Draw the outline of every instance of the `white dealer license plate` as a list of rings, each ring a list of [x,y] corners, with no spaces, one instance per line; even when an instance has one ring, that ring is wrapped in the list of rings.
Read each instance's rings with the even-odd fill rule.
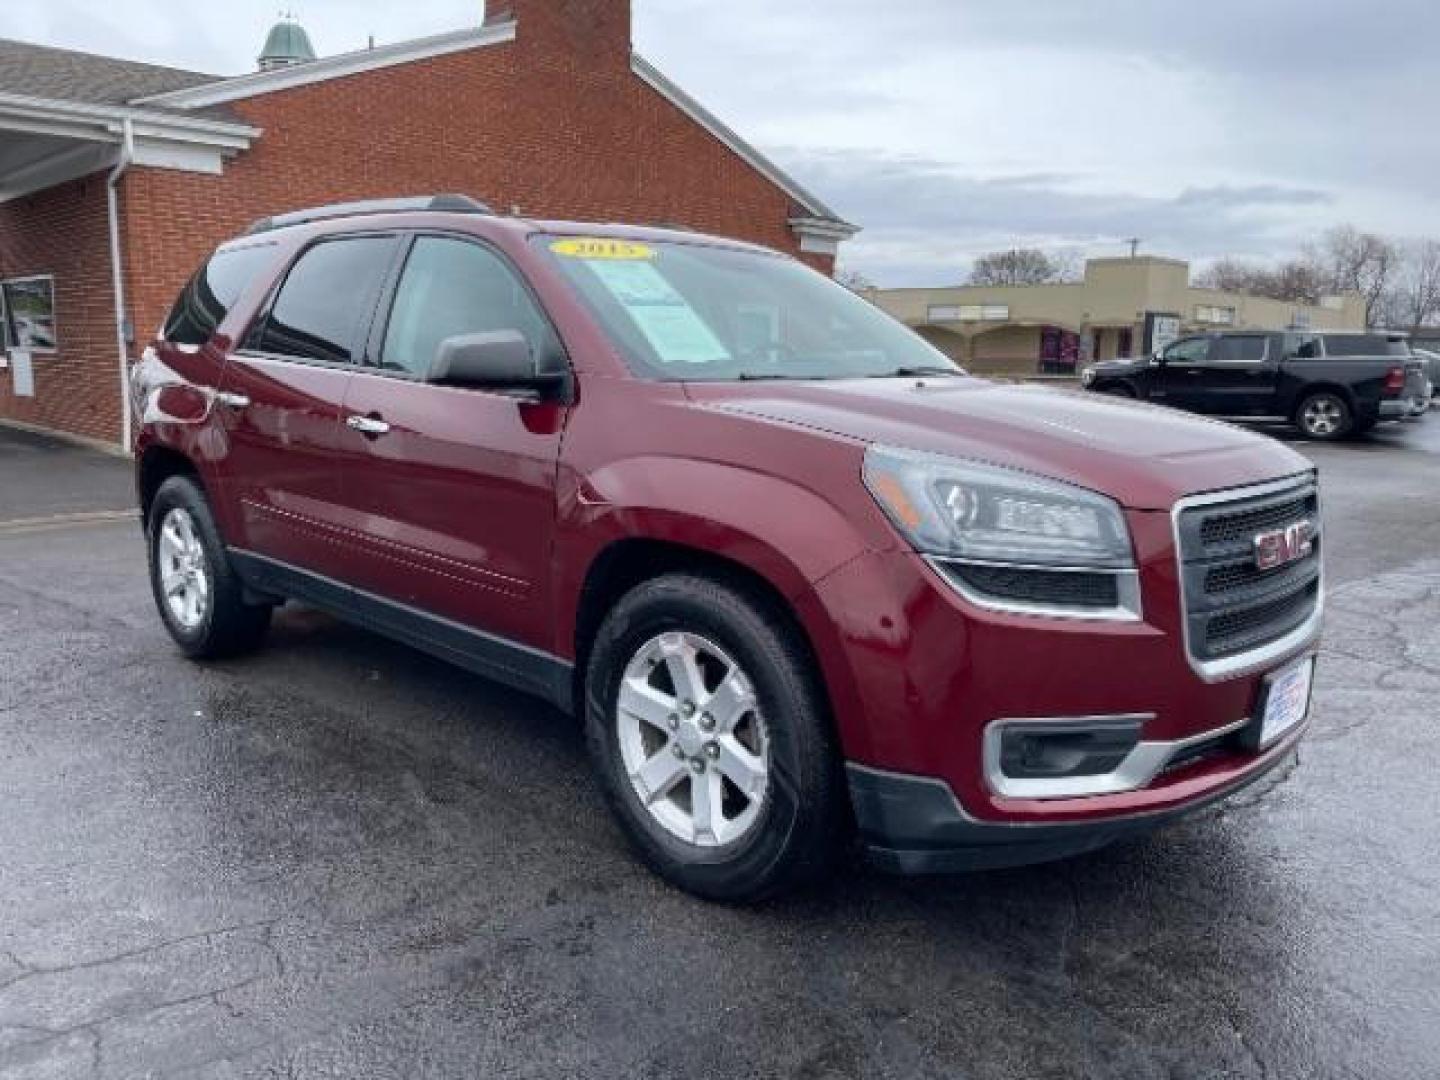
[[[1314,668],[1314,657],[1308,657],[1270,676],[1266,695],[1259,741],[1262,748],[1271,744],[1303,721],[1309,710]]]

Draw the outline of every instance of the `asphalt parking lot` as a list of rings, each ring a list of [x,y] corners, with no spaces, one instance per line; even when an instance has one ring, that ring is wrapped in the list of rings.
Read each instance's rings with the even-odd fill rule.
[[[622,1077],[1433,1078],[1440,1066],[1440,413],[1342,446],[1306,447],[1325,477],[1330,610],[1311,732],[1295,765],[1266,786],[1156,836],[1060,865],[941,879],[896,880],[853,868],[827,889],[748,911],[709,906],[667,889],[632,860],[603,810],[572,723],[535,702],[316,614],[287,609],[263,655],[205,668],[181,660],[152,612],[135,521],[91,512],[124,511],[130,498],[127,463],[0,430],[0,1077],[249,1078]]]

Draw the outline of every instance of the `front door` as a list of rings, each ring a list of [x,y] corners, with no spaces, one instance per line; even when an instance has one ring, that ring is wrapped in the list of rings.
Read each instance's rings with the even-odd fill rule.
[[[451,235],[417,235],[371,339],[371,364],[350,383],[341,428],[346,514],[365,548],[350,583],[377,596],[537,649],[550,646],[550,563],[556,512],[555,481],[566,407],[528,400],[507,393],[431,384],[425,381],[442,341],[455,335],[504,330],[520,330],[537,356],[559,352],[559,339],[519,276],[503,258],[480,242]]]
[[[1159,366],[1153,370],[1149,383],[1150,399],[1159,403],[1196,412],[1209,412],[1207,361],[1211,344],[1210,339],[1205,337],[1191,337],[1174,342],[1163,350]]]
[[[234,516],[231,540],[238,548],[316,572],[328,572],[335,560],[340,501],[339,432],[340,412],[379,289],[395,255],[397,240],[389,235],[326,240],[305,250],[293,264],[276,296],[227,365],[222,386],[225,426],[218,452],[220,481]]]

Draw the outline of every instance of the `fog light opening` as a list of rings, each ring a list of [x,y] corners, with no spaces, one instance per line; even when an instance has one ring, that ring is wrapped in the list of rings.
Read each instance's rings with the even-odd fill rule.
[[[1103,776],[1115,772],[1140,742],[1143,724],[1139,719],[1124,719],[1043,724],[1024,723],[1007,725],[1000,734],[999,770],[1006,778],[1020,780],[1045,780]]]

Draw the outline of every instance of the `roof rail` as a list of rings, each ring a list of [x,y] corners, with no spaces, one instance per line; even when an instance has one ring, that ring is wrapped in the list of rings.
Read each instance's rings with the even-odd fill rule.
[[[482,214],[493,214],[493,210],[486,204],[468,196],[456,194],[381,199],[332,204],[258,219],[247,230],[246,235],[253,235],[292,226],[328,220],[388,213],[424,211]]]

